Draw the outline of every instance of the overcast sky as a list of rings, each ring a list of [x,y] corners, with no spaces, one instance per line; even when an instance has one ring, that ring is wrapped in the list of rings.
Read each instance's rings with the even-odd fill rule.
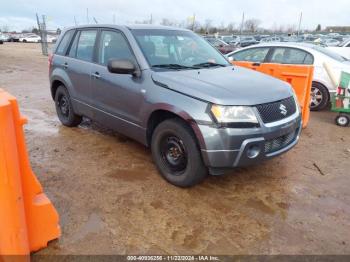
[[[86,8],[89,9],[90,23],[94,16],[99,23],[112,23],[114,13],[117,24],[131,23],[135,21],[143,21],[153,15],[154,23],[158,23],[164,18],[179,20],[185,20],[194,13],[199,21],[203,22],[207,19],[213,20],[213,24],[217,24],[233,22],[236,26],[240,24],[242,13],[245,13],[246,19],[253,18],[260,19],[262,27],[272,28],[276,25],[296,25],[301,11],[303,12],[302,29],[315,29],[318,23],[324,27],[330,25],[350,25],[350,0],[236,0],[96,0],[45,0],[1,0],[0,9],[0,30],[5,24],[12,30],[19,30],[30,28],[36,24],[35,13],[44,14],[48,17],[48,29],[61,28],[74,25],[74,15],[79,24],[87,24]]]

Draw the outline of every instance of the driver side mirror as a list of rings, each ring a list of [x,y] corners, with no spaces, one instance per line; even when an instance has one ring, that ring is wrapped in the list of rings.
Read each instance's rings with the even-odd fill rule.
[[[139,69],[131,60],[123,59],[110,59],[108,62],[107,67],[109,72],[117,74],[129,74],[138,77],[142,74],[141,73]]]

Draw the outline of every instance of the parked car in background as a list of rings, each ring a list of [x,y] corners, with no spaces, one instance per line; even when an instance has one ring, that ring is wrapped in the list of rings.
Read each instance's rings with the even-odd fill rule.
[[[345,71],[350,72],[350,62],[341,56],[323,47],[311,44],[303,43],[267,43],[241,49],[226,55],[236,61],[248,61],[257,67],[264,63],[297,64],[314,65],[314,74],[311,91],[311,100],[310,104],[311,110],[315,111],[324,109],[330,101],[331,95],[336,92],[336,87],[333,83],[324,66],[326,62],[332,69],[336,76],[340,77],[341,71]]]
[[[221,36],[218,38],[228,44],[232,45],[236,45],[239,41],[239,37],[237,36],[233,36],[234,35],[230,36]]]
[[[329,38],[325,38],[327,39],[323,39],[321,40],[321,44],[322,44],[326,46],[339,46],[339,45],[341,42],[335,39]]]
[[[57,36],[51,35],[47,35],[47,42],[50,43],[56,43],[57,39]]]
[[[246,47],[248,46],[257,44],[259,42],[252,36],[240,36],[239,46],[240,45],[242,47]]]
[[[206,37],[205,40],[207,41],[213,46],[219,50],[222,54],[226,54],[231,52],[237,49],[238,48],[234,45],[231,45],[226,43],[222,40],[221,39],[213,38]]]
[[[25,35],[19,38],[19,41],[22,42],[27,43],[25,42],[32,43],[37,43],[41,42],[41,37],[37,35],[33,35],[35,34],[31,35]]]
[[[350,38],[346,38],[344,41],[337,46],[328,47],[326,48],[332,51],[335,52],[349,60],[350,58]]]
[[[5,42],[6,38],[4,34],[0,33],[0,44],[3,44]]]
[[[50,88],[58,116],[63,125],[71,127],[79,125],[85,116],[134,139],[142,144],[151,148],[153,159],[161,175],[168,181],[176,186],[187,187],[200,183],[208,174],[220,175],[235,167],[252,165],[284,153],[297,144],[301,130],[301,113],[293,90],[289,84],[269,76],[243,68],[233,68],[221,53],[201,37],[191,31],[177,28],[146,25],[122,26],[110,25],[106,26],[90,25],[67,29],[63,32],[49,61]]]
[[[283,38],[281,38],[283,37],[274,36],[270,37],[262,38],[260,41],[260,43],[277,42],[283,42]]]
[[[14,33],[10,33],[9,35],[8,42],[19,42],[19,38],[18,34]]]

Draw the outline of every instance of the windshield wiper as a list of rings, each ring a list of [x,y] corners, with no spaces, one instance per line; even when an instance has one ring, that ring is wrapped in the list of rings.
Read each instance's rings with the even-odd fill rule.
[[[203,62],[205,63],[201,63],[193,65],[193,66],[198,67],[215,67],[219,66],[220,67],[224,67],[228,66],[224,64],[220,64],[211,62]]]
[[[199,69],[199,67],[193,66],[188,66],[177,64],[160,64],[156,65],[152,65],[152,67],[161,68],[172,69],[176,70],[185,69]]]

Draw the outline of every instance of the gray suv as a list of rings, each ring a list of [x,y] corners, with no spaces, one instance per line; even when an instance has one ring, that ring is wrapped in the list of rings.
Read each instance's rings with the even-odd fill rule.
[[[63,125],[71,127],[80,125],[83,116],[91,119],[132,138],[151,148],[153,159],[161,175],[168,181],[176,186],[189,187],[201,182],[207,174],[220,175],[233,168],[255,164],[283,153],[292,148],[297,143],[301,129],[301,114],[295,95],[289,84],[263,74],[231,65],[218,51],[202,38],[191,31],[176,28],[155,26],[131,26],[95,25],[70,28],[62,33],[49,60],[50,85],[58,116]]]

